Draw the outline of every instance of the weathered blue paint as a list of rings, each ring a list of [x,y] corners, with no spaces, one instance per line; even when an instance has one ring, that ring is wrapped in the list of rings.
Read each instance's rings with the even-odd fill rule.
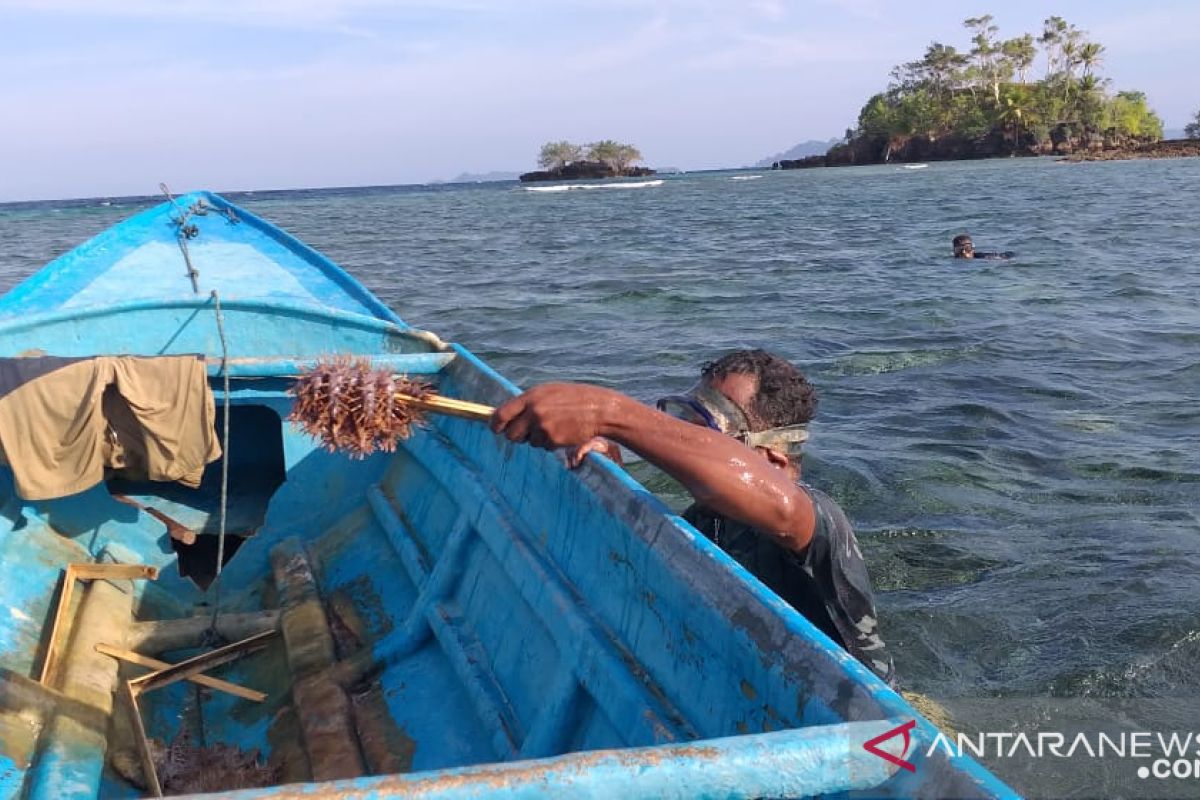
[[[852,790],[871,790],[884,782],[899,768],[862,750],[857,743],[876,737],[895,725],[894,721],[852,723],[698,741],[687,744],[570,754],[555,758],[403,776],[390,776],[337,783],[317,788],[298,787],[232,793],[229,800],[252,800],[275,797],[308,797],[319,793],[341,798],[434,797],[444,800],[545,800],[558,797],[617,798],[624,800],[714,800],[733,797],[808,797]]]
[[[561,455],[510,444],[476,422],[434,417],[393,453],[356,460],[324,450],[286,423],[288,378],[323,355],[363,356],[396,371],[431,376],[445,394],[497,405],[517,390],[468,351],[412,329],[344,272],[284,233],[214,195],[200,192],[143,212],[58,259],[0,300],[0,356],[200,353],[207,357],[218,403],[260,407],[255,430],[234,430],[230,453],[232,524],[258,526],[223,572],[220,610],[245,613],[278,606],[281,589],[270,555],[279,547],[308,561],[325,613],[309,639],[332,642],[318,678],[354,689],[358,742],[349,742],[375,776],[308,784],[320,755],[296,723],[292,687],[306,661],[280,643],[224,669],[223,676],[269,692],[262,706],[215,694],[188,717],[207,741],[256,750],[283,767],[281,787],[250,792],[245,798],[312,794],[383,797],[416,790],[444,800],[502,789],[512,797],[627,796],[795,795],[868,789],[875,796],[1008,797],[1012,792],[972,760],[924,754],[935,732],[910,706],[611,462],[593,455],[580,470],[566,470]],[[163,566],[158,584],[136,590],[139,618],[188,617],[218,597],[179,577],[161,522],[112,499],[103,484],[73,497],[31,505],[15,497],[7,469],[0,471],[0,666],[18,676],[36,674],[60,568],[68,561],[106,557]],[[62,775],[79,776],[68,795],[118,797],[128,792],[87,738],[44,725],[33,743],[0,738],[0,795],[62,793]],[[209,479],[197,493],[140,485],[134,496],[205,530],[213,530],[216,496]],[[170,741],[195,691],[182,684],[143,697],[149,735]],[[908,718],[918,720],[910,774],[862,750],[862,741]],[[194,292],[171,219],[202,200],[208,208],[185,245],[199,278]],[[213,290],[221,300],[228,351],[218,335]],[[232,391],[226,399],[218,366],[227,358]],[[274,465],[286,477],[281,486],[261,482]]]
[[[5,755],[0,755],[0,796],[7,797],[15,797],[19,794],[22,783],[21,778],[22,772],[18,765],[12,759]]]

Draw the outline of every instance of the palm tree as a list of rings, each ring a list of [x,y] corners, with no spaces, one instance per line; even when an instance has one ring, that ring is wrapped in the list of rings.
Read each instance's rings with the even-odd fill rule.
[[[1078,59],[1083,68],[1083,73],[1085,77],[1090,76],[1097,66],[1102,62],[1105,49],[1103,45],[1093,42],[1086,42],[1079,50]]]
[[[1002,126],[1006,131],[1010,131],[1011,141],[1014,147],[1019,146],[1022,125],[1028,126],[1036,120],[1029,105],[1031,101],[1027,91],[1013,89],[1005,94],[1002,104],[999,109],[999,116]]]
[[[1104,103],[1101,89],[1104,82],[1098,79],[1095,75],[1085,74],[1078,82],[1079,95],[1077,99],[1078,107],[1078,115],[1086,130],[1095,131],[1103,127]]]

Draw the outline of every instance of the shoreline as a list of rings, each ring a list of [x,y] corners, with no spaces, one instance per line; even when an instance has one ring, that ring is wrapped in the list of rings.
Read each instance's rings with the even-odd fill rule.
[[[1080,150],[1072,152],[1034,152],[1026,150],[1014,152],[947,157],[932,153],[901,154],[887,159],[874,158],[868,159],[857,158],[851,149],[831,154],[817,155],[795,160],[780,160],[768,169],[781,170],[846,167],[853,166],[883,166],[891,164],[909,164],[943,162],[982,161],[1002,159],[1051,157],[1060,162],[1109,161],[1200,157],[1200,139],[1171,139],[1135,145]]]
[[[1200,139],[1171,139],[1129,148],[1117,148],[1092,152],[1075,153],[1056,159],[1062,162],[1078,163],[1088,161],[1102,161],[1156,159],[1200,157]]]

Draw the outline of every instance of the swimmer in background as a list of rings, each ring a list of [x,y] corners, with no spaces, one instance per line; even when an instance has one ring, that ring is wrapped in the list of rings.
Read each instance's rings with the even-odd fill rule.
[[[977,252],[970,236],[966,234],[961,234],[952,239],[954,258],[969,259],[996,260],[1009,260],[1016,254],[1012,251],[996,252]]]

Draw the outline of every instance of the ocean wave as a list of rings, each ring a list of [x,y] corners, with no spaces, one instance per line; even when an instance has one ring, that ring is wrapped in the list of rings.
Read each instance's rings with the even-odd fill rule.
[[[736,176],[732,176],[730,180],[739,181],[744,181],[760,179],[764,176],[756,174],[754,175]]]
[[[661,186],[665,181],[661,179],[647,181],[591,184],[565,184],[546,186],[533,186],[521,187],[524,191],[535,192],[563,192],[573,190],[598,189],[635,189]]]

